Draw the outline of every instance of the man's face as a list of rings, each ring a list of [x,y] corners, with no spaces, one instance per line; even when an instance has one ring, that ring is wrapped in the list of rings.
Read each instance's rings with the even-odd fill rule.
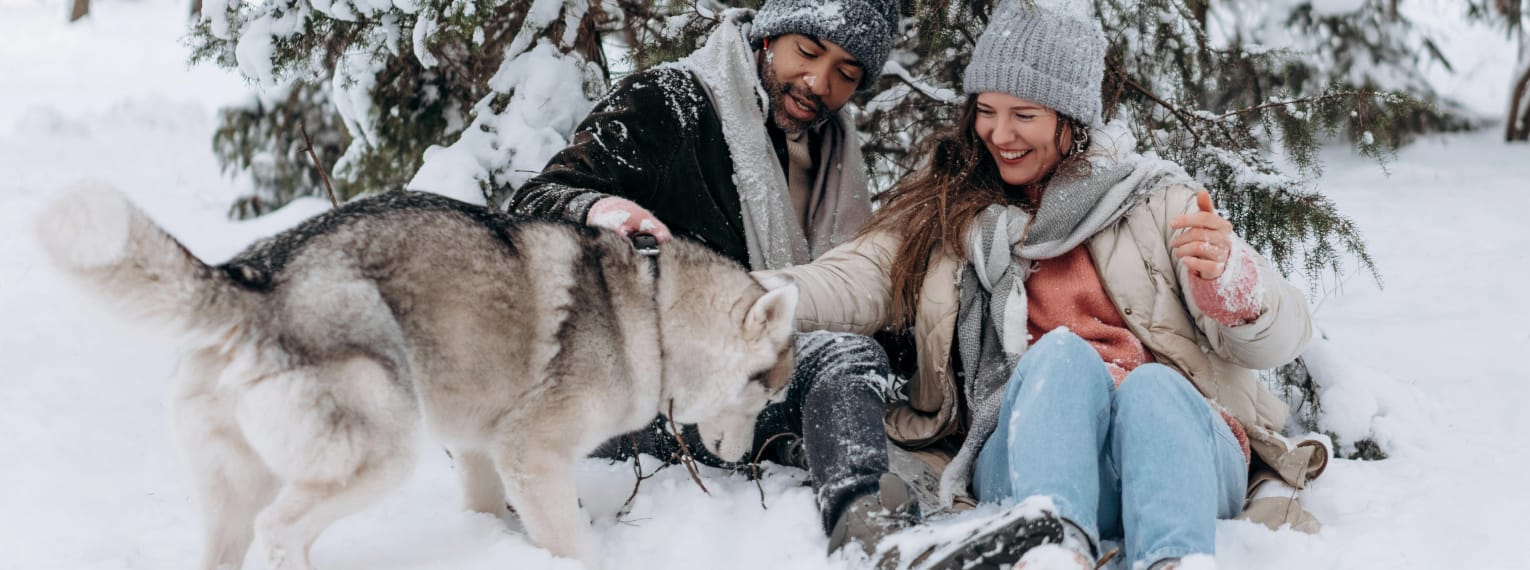
[[[855,92],[865,73],[859,61],[841,47],[831,42],[799,34],[785,34],[771,39],[763,52],[761,74],[763,84],[770,97],[771,117],[777,126],[788,133],[800,132],[818,124],[842,107]]]

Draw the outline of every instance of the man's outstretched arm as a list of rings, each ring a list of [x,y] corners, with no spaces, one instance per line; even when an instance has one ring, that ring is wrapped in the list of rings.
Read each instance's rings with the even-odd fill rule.
[[[507,208],[514,213],[537,217],[561,219],[613,229],[625,235],[647,232],[666,242],[670,231],[640,204],[651,202],[678,146],[675,141],[684,135],[684,100],[674,96],[666,85],[679,70],[665,70],[655,73],[637,74],[622,81],[579,125],[570,144],[552,158],[542,172],[513,193]]]

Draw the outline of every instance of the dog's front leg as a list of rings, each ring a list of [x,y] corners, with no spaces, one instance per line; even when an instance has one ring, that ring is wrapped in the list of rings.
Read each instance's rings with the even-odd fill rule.
[[[505,500],[505,490],[498,471],[488,453],[480,449],[453,449],[452,455],[464,495],[465,508],[474,512],[494,515],[502,520],[508,520],[509,514]]]
[[[590,537],[589,521],[580,509],[574,478],[574,468],[577,458],[546,450],[518,449],[499,454],[498,462],[506,489],[531,540],[556,555],[581,561],[588,570],[601,569],[600,556]]]

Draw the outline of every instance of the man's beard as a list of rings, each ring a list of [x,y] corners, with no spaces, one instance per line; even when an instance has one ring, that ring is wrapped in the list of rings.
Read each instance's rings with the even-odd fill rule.
[[[773,68],[768,63],[763,66],[762,80],[763,86],[769,97],[770,113],[775,124],[785,132],[791,134],[799,133],[818,126],[827,120],[832,112],[819,97],[795,84],[781,82]],[[802,121],[789,114],[785,107],[786,98],[794,96],[812,103],[815,110],[814,117],[807,121]]]

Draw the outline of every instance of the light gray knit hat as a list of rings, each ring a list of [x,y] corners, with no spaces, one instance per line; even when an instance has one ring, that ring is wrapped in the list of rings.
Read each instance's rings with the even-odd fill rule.
[[[888,57],[898,20],[896,0],[768,0],[756,13],[747,39],[757,49],[765,39],[789,33],[803,34],[832,42],[846,50],[861,63],[865,72],[860,87],[865,88],[873,84]]]
[[[1084,14],[1069,14],[1025,0],[1001,0],[979,40],[964,74],[963,90],[970,95],[986,92],[1006,93],[1025,100],[1041,104],[1088,126],[1101,126],[1101,94],[1107,42],[1098,22]]]

